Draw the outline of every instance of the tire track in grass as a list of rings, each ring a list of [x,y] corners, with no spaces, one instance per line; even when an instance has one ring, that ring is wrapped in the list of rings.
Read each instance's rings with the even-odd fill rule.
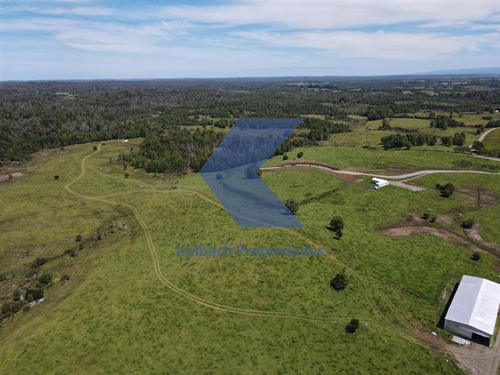
[[[139,223],[145,235],[150,253],[153,263],[155,273],[160,282],[179,295],[191,301],[218,311],[248,316],[255,317],[267,317],[284,318],[301,320],[324,323],[337,323],[348,322],[351,318],[324,318],[305,315],[301,315],[272,311],[247,309],[229,306],[210,301],[190,293],[182,289],[170,281],[162,274],[157,253],[149,229],[136,208],[129,204],[112,201],[105,198],[121,194],[123,193],[118,193],[101,197],[92,197],[83,195],[71,189],[71,186],[80,180],[86,172],[86,160],[96,152],[100,150],[100,145],[98,149],[84,157],[81,161],[81,173],[74,179],[63,187],[66,191],[77,198],[126,207],[130,209]],[[420,340],[405,332],[400,328],[392,325],[364,320],[369,325],[391,331],[397,334],[401,337],[415,344],[426,348],[428,346]],[[222,205],[214,200],[205,196],[201,193],[187,189],[181,189],[190,192],[209,203],[224,209]],[[312,240],[287,228],[282,228],[295,236],[303,239],[312,244],[314,243]],[[347,266],[331,254],[324,252],[330,260],[341,266]],[[146,190],[150,192],[168,192],[160,190]],[[384,298],[391,307],[395,309],[388,299]],[[385,297],[378,290],[377,292],[381,297]],[[405,328],[411,328],[409,325],[405,324]],[[394,312],[399,314],[396,309]]]

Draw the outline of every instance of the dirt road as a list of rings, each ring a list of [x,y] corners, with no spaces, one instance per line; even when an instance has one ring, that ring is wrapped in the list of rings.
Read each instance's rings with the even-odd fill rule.
[[[263,171],[271,171],[296,167],[309,167],[328,171],[334,174],[341,174],[355,176],[370,176],[390,180],[400,180],[398,181],[390,181],[391,185],[407,189],[413,191],[420,191],[425,189],[418,186],[410,185],[403,183],[409,180],[431,174],[452,173],[488,174],[489,175],[500,175],[496,173],[490,172],[471,170],[439,170],[435,169],[425,170],[408,173],[397,175],[387,175],[346,170],[341,170],[325,164],[310,162],[294,162],[270,167],[262,168]]]

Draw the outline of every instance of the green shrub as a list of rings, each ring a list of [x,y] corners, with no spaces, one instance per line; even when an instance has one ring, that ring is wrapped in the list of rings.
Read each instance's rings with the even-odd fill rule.
[[[19,290],[15,290],[13,294],[13,298],[15,302],[16,301],[20,300],[21,295]]]
[[[473,219],[466,219],[468,220],[464,220],[461,225],[463,229],[471,229],[475,223]]]
[[[50,284],[52,280],[52,275],[50,274],[44,274],[40,277],[39,281],[41,284],[46,285]]]
[[[450,197],[453,193],[455,189],[454,185],[450,183],[448,183],[444,185],[436,184],[436,188],[441,191],[441,196],[444,197]]]
[[[345,268],[344,270],[343,268],[342,272],[337,274],[331,281],[330,285],[333,289],[338,291],[346,289],[349,284],[349,276]]]
[[[358,319],[351,319],[351,320],[345,328],[345,331],[348,333],[356,333],[358,330],[360,326],[360,323]]]
[[[480,260],[481,256],[481,254],[477,252],[474,252],[471,257],[472,260],[476,261]]]
[[[344,229],[344,224],[343,220],[340,216],[336,216],[331,219],[331,220],[328,228],[332,231],[337,232],[340,230]]]

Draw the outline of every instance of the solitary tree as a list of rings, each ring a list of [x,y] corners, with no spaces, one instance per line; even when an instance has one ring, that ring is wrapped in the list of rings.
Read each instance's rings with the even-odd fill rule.
[[[286,154],[284,155],[283,156],[282,160],[285,161],[289,159],[289,158]]]
[[[94,145],[93,148],[94,152],[95,151],[98,149],[97,146]]]
[[[331,231],[336,232],[341,231],[343,228],[344,230],[344,224],[343,219],[339,216],[334,216],[330,222],[329,227],[328,227]]]
[[[286,203],[285,201],[285,206],[295,215],[298,210],[299,206],[299,205],[295,200],[291,199],[287,199]]]
[[[349,276],[345,268],[332,279],[330,284],[332,288],[338,291],[346,289],[349,284]]]
[[[360,326],[360,323],[358,319],[351,319],[351,320],[345,328],[345,331],[348,333],[356,333],[358,330]]]
[[[455,189],[454,185],[450,183],[448,183],[444,185],[436,184],[436,188],[441,191],[441,196],[446,197],[450,197],[453,193]]]
[[[55,175],[54,178],[54,180],[59,180],[59,175]]]
[[[303,156],[303,152],[299,152],[297,155],[297,158],[301,158]]]
[[[76,241],[78,242],[82,240],[82,237],[79,233],[76,237]]]

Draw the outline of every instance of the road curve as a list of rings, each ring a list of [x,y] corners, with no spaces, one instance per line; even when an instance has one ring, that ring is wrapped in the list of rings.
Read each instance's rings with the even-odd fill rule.
[[[472,154],[474,157],[488,160],[500,162],[500,158],[491,157],[474,154]],[[480,136],[478,139],[479,142],[482,142],[487,135],[495,130],[500,129],[500,128],[492,128],[480,135]],[[468,147],[472,148],[472,144]]]
[[[408,173],[397,175],[386,175],[374,173],[370,173],[346,170],[341,170],[326,164],[310,162],[293,162],[285,164],[269,167],[262,168],[263,171],[269,171],[283,169],[297,166],[310,167],[318,169],[325,170],[335,173],[340,174],[359,176],[371,176],[385,179],[402,180],[419,177],[430,174],[449,173],[468,173],[479,174],[500,175],[496,173],[483,171],[471,170],[442,170],[434,169],[424,170]]]
[[[481,134],[478,140],[478,141],[482,142],[487,135],[495,130],[500,129],[500,128],[493,128]]]

